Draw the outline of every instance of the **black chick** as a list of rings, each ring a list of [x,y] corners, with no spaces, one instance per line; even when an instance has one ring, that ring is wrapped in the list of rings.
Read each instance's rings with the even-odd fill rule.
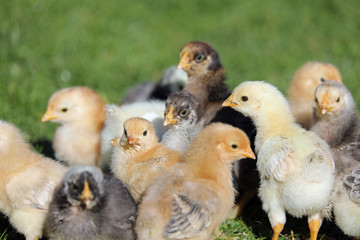
[[[78,240],[97,240],[102,239],[110,240],[114,239],[131,240],[136,239],[133,228],[136,218],[136,204],[127,189],[122,182],[113,177],[107,176],[104,177],[100,169],[93,166],[75,166],[70,168],[64,177],[61,185],[55,190],[45,225],[45,234],[51,239],[63,240],[67,239]]]
[[[157,82],[145,82],[140,84],[133,87],[128,90],[126,95],[121,104],[130,104],[130,103],[146,101],[153,99],[166,100],[169,94],[182,90],[187,80],[187,75],[185,71],[179,69],[175,66],[170,66],[164,73],[162,78]]]

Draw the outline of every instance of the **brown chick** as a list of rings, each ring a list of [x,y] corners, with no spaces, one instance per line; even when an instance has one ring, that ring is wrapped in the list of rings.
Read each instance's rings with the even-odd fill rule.
[[[184,156],[184,160],[175,166],[169,171],[157,178],[151,186],[147,190],[139,207],[138,214],[138,218],[135,229],[139,240],[184,239],[194,240],[209,239],[214,231],[228,215],[234,201],[234,194],[232,183],[231,162],[235,160],[247,157],[250,158],[256,158],[250,147],[249,140],[244,132],[232,126],[220,123],[213,123],[204,128],[193,140]]]
[[[221,106],[224,100],[230,95],[230,91],[225,83],[226,77],[224,68],[221,63],[219,54],[210,44],[199,41],[188,42],[181,50],[180,55],[180,61],[178,67],[186,71],[189,78],[183,91],[187,91],[199,98],[204,109],[204,121],[205,125],[211,122],[219,122],[226,123],[239,128],[245,132],[253,145],[256,133],[256,129],[250,118],[246,117],[241,113],[229,108],[222,108]],[[239,193],[236,200],[237,206],[232,215],[238,215],[246,205],[256,194],[257,188],[259,181],[258,175],[256,169],[256,163],[250,159],[243,159],[245,160],[235,162],[234,171],[234,186]]]
[[[56,130],[53,140],[53,147],[55,151],[55,155],[58,160],[63,161],[71,165],[97,165],[100,154],[101,130],[103,129],[105,118],[105,104],[98,94],[88,87],[70,87],[58,91],[53,94],[49,100],[47,109],[42,118],[42,123],[47,121],[56,122],[62,124]]]
[[[0,209],[9,219],[12,225],[21,233],[25,235],[26,240],[32,240],[42,238],[43,226],[54,189],[60,182],[66,170],[64,166],[33,151],[20,132],[14,125],[0,120]]]
[[[312,104],[316,87],[326,80],[330,80],[335,81],[342,83],[342,78],[340,73],[337,68],[333,65],[326,63],[314,61],[305,64],[296,71],[288,89],[288,100],[293,114],[297,122],[307,129],[311,128],[312,122]]]
[[[225,70],[221,63],[219,55],[215,49],[210,44],[199,41],[188,42],[181,50],[180,55],[180,61],[177,67],[186,71],[188,75],[188,80],[185,86],[184,90],[189,92],[200,99],[205,109],[205,118],[207,119],[206,123],[209,123],[216,113],[221,107],[222,101],[228,97],[230,93],[225,83]]]
[[[126,120],[124,123],[124,133],[121,138],[114,138],[112,141],[114,148],[110,166],[112,171],[116,177],[122,181],[128,188],[135,201],[139,202],[143,193],[150,185],[154,179],[162,173],[168,170],[175,164],[181,160],[181,153],[177,151],[171,150],[159,143],[154,127],[148,120],[136,117]]]

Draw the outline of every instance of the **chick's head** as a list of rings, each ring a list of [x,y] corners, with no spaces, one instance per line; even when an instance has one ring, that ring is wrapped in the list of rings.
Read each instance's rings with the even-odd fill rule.
[[[98,94],[91,89],[87,87],[71,87],[69,88],[61,89],[53,94],[49,100],[47,109],[45,113],[42,118],[42,122],[46,122],[49,121],[61,123],[79,122],[80,124],[84,124],[89,118],[94,122],[96,118],[102,121],[105,119],[105,113],[104,106],[105,104]]]
[[[228,107],[232,107],[236,110],[253,119],[255,123],[263,117],[268,118],[271,116],[281,115],[283,117],[288,117],[290,121],[293,118],[287,101],[280,91],[274,86],[268,83],[261,81],[248,81],[242,83],[234,89],[232,94],[230,95],[228,99],[224,101],[223,106]]]
[[[332,64],[314,61],[312,61],[307,63],[302,66],[296,71],[292,80],[291,85],[289,89],[289,95],[294,94],[299,94],[299,90],[303,94],[308,93],[311,98],[317,86],[324,82],[328,80],[335,81],[342,83],[342,78],[340,73],[336,67]]]
[[[200,102],[195,96],[190,93],[186,91],[182,91],[180,92],[176,92],[171,94],[168,98],[165,104],[164,122],[164,126],[172,125],[177,126],[181,125],[183,126],[189,125],[196,124],[203,114],[202,106]]]
[[[355,107],[355,103],[353,98],[350,92],[344,85],[334,81],[326,81],[320,85],[316,88],[314,101],[313,102],[313,107],[316,115],[321,118],[336,116],[345,112],[353,111]]]
[[[193,41],[184,45],[180,53],[180,61],[177,68],[185,70],[190,77],[195,74],[200,75],[206,75],[209,70],[215,71],[220,68],[222,68],[219,55],[215,49],[209,44],[204,42],[198,41]]]
[[[124,132],[121,138],[116,138],[112,140],[112,145],[122,147],[125,151],[136,152],[142,151],[146,151],[150,149],[155,146],[158,142],[158,138],[155,130],[151,122],[143,118],[135,117],[129,119],[124,122]]]
[[[63,190],[65,196],[70,204],[77,206],[83,209],[90,209],[97,205],[101,200],[101,199],[104,194],[103,179],[103,175],[100,169],[93,166],[83,166],[79,165],[70,168],[65,175],[62,182]]]

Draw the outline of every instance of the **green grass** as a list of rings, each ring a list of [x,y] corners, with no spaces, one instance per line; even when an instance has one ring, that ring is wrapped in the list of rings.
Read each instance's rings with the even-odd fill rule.
[[[52,139],[56,124],[43,124],[39,121],[45,111],[48,99],[54,91],[68,86],[85,85],[97,90],[108,102],[119,103],[129,87],[148,79],[157,80],[161,77],[162,71],[179,61],[179,50],[187,42],[193,40],[201,40],[209,42],[217,49],[226,68],[228,77],[227,83],[232,88],[246,80],[265,80],[277,86],[285,93],[290,79],[297,68],[309,60],[317,60],[332,63],[338,67],[342,74],[344,83],[350,88],[358,104],[360,103],[360,53],[360,2],[356,0],[341,1],[333,0],[305,1],[294,0],[268,1],[255,0],[251,1],[223,0],[178,1],[174,0],[130,1],[120,0],[116,1],[28,0],[0,0],[0,117],[15,124],[23,130],[29,140]],[[230,227],[236,231],[241,232],[242,222]],[[257,228],[252,228],[256,237],[261,237]],[[269,222],[265,219],[262,224],[269,229]],[[253,236],[249,229],[245,229],[249,236]]]

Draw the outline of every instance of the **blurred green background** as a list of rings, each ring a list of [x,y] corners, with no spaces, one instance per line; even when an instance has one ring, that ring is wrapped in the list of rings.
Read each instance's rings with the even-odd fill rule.
[[[68,86],[86,85],[100,93],[108,102],[119,103],[129,87],[146,80],[157,81],[168,66],[177,64],[179,60],[179,51],[184,44],[193,40],[209,41],[217,50],[227,71],[228,85],[232,88],[246,80],[265,80],[277,86],[285,93],[294,72],[307,61],[314,60],[329,62],[338,67],[343,77],[343,82],[349,87],[358,103],[360,103],[360,14],[360,0],[339,1],[331,0],[307,1],[293,0],[267,1],[255,0],[251,1],[229,0],[188,0],[178,1],[172,0],[114,1],[104,0],[100,1],[48,0],[0,0],[0,118],[16,124],[25,133],[27,138],[33,141],[41,138],[52,139],[56,124],[42,124],[40,120],[46,109],[48,98],[57,90]],[[263,223],[271,233],[270,225],[265,219]]]
[[[0,0],[0,117],[17,125],[26,133],[29,139],[52,138],[55,124],[41,124],[40,119],[46,108],[48,99],[54,91],[68,86],[85,85],[97,90],[108,102],[119,103],[129,87],[146,80],[158,80],[166,68],[177,63],[179,59],[179,51],[184,44],[192,40],[200,40],[209,42],[217,49],[226,68],[228,78],[227,83],[232,88],[246,80],[265,80],[276,85],[285,93],[290,79],[297,68],[309,60],[317,60],[331,63],[337,66],[342,74],[344,82],[351,90],[359,104],[360,94],[357,90],[360,85],[360,4],[359,0],[339,1],[332,0],[312,1],[263,1],[259,0],[249,1],[224,0],[178,1],[173,0],[131,1],[120,0],[116,1],[30,0]]]

